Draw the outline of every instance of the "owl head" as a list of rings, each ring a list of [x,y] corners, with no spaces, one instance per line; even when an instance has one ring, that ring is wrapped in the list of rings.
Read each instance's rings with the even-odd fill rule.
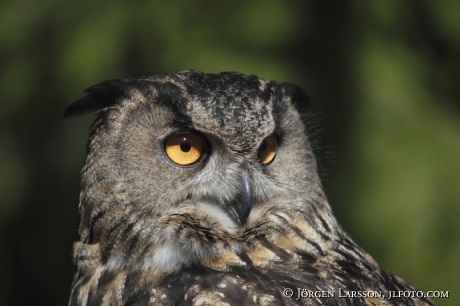
[[[318,178],[316,162],[301,118],[309,104],[305,93],[295,85],[264,80],[236,73],[204,74],[194,71],[162,75],[144,79],[108,81],[89,88],[88,94],[66,109],[67,116],[99,110],[91,129],[86,160],[82,173],[78,228],[73,252],[76,269],[69,305],[197,304],[256,305],[279,305],[300,303],[328,305],[347,304],[381,304],[382,300],[370,296],[365,300],[331,295],[329,300],[301,299],[300,291],[334,290],[338,293],[342,288],[356,292],[416,292],[413,286],[383,269],[342,231],[331,211]],[[408,305],[435,305],[429,300],[413,300],[405,298],[394,303]],[[299,288],[298,297],[286,301],[281,294],[287,288]]]
[[[176,270],[183,264],[189,264],[196,258],[212,257],[229,247],[229,241],[234,241],[232,248],[239,248],[238,243],[263,226],[283,228],[283,221],[269,216],[307,214],[311,208],[308,204],[325,200],[318,175],[316,163],[301,118],[308,106],[308,100],[303,90],[293,84],[270,81],[233,72],[206,74],[195,71],[186,71],[181,73],[160,75],[143,79],[108,81],[87,89],[88,94],[67,108],[66,115],[74,115],[94,111],[100,111],[91,128],[86,161],[82,173],[82,189],[80,197],[80,217],[76,240],[88,245],[99,244],[103,260],[112,260],[112,265],[120,264],[129,258],[144,265],[167,265],[166,270]],[[150,252],[154,255],[147,262],[144,255]]]

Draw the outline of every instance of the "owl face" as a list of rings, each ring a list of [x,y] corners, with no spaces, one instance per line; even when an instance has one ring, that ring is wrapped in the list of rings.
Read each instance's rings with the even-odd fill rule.
[[[298,199],[308,200],[320,187],[315,161],[305,134],[300,114],[307,106],[307,99],[302,90],[295,85],[265,81],[256,77],[233,73],[210,75],[191,71],[173,75],[162,75],[140,80],[110,81],[89,89],[90,94],[69,107],[68,115],[103,107],[92,127],[86,163],[83,172],[83,186],[81,196],[81,218],[79,232],[82,240],[90,243],[103,242],[106,251],[120,249],[131,254],[137,247],[122,245],[130,234],[136,243],[145,239],[152,239],[152,229],[167,229],[171,223],[171,218],[180,216],[208,231],[235,238],[244,231],[258,224],[267,211],[291,211],[302,204]],[[171,240],[178,236],[171,232]]]

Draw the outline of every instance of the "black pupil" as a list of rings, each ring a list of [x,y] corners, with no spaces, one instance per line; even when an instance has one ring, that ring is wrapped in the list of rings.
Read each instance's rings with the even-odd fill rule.
[[[260,152],[264,152],[266,150],[267,146],[267,141],[265,140],[264,139],[260,147]]]
[[[191,144],[188,140],[184,139],[181,143],[180,145],[180,149],[184,152],[189,152],[191,148]]]

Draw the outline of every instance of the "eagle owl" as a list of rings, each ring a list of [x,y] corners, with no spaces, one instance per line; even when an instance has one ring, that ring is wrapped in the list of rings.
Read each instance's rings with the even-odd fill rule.
[[[237,73],[204,74],[196,71],[159,75],[147,78],[107,81],[89,88],[86,95],[65,109],[68,116],[99,111],[90,131],[85,164],[83,169],[77,229],[73,253],[75,272],[69,305],[431,305],[432,301],[418,296],[402,296],[397,292],[417,290],[404,280],[383,269],[344,232],[336,220],[326,199],[318,174],[316,161],[301,119],[309,104],[305,93],[296,85],[265,80]]]

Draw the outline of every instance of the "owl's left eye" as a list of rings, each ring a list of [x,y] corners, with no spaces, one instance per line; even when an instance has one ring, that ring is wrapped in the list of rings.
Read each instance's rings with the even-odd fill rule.
[[[204,139],[200,135],[192,133],[182,133],[169,136],[166,140],[164,150],[168,158],[174,163],[181,166],[187,166],[192,165],[202,160],[206,153],[205,146],[206,145]]]
[[[275,135],[272,135],[264,139],[259,149],[259,157],[260,161],[263,165],[267,165],[269,164],[275,159],[277,150],[277,140]]]

